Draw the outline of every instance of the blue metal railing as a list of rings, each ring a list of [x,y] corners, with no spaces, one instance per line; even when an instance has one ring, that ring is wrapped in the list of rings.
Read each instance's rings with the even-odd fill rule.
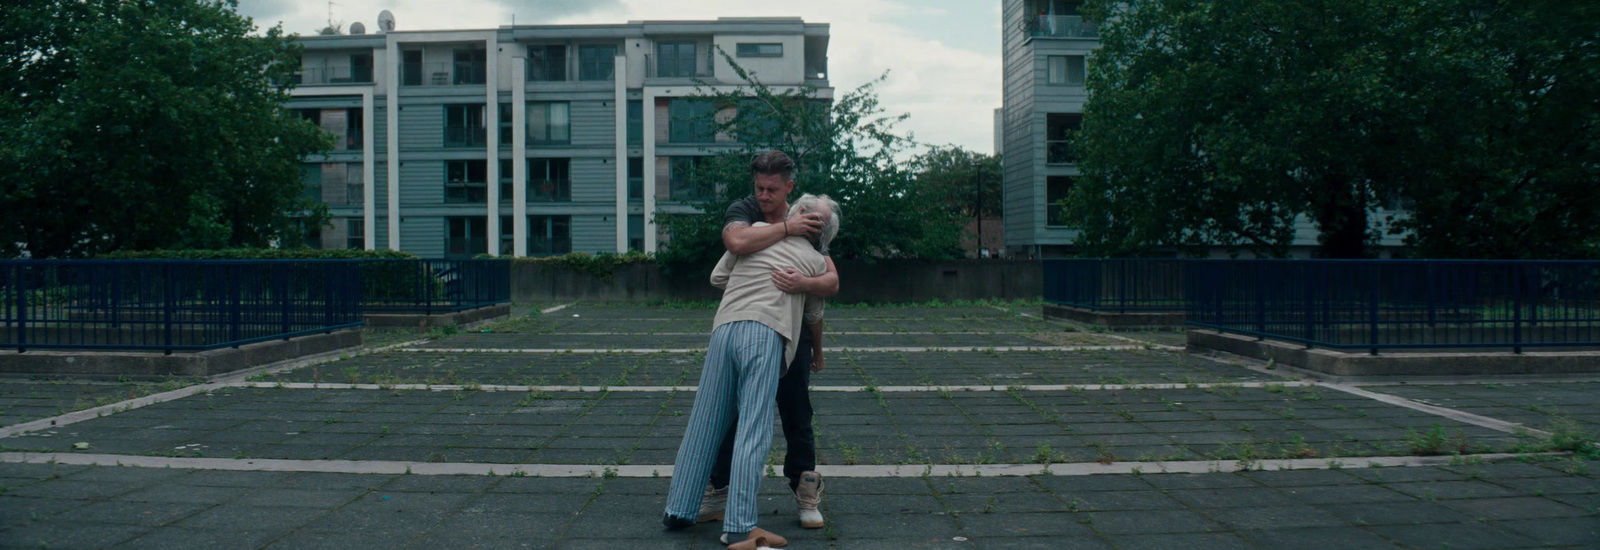
[[[1173,259],[1043,259],[1043,298],[1045,302],[1100,311],[1182,311],[1185,307],[1185,260]]]
[[[459,311],[510,302],[510,260],[486,259],[460,260],[368,260],[361,263],[363,288],[360,300],[364,311],[389,313],[408,312],[430,313]]]
[[[1229,260],[1197,260],[1189,262],[1186,318],[1188,325],[1336,349],[1367,349],[1484,348],[1567,347],[1600,345],[1600,262],[1572,261]]]
[[[171,261],[167,260],[33,261],[0,261],[0,347],[26,349],[105,349],[183,351],[205,350],[358,326],[362,323],[359,300],[361,284],[359,266],[355,261]]]

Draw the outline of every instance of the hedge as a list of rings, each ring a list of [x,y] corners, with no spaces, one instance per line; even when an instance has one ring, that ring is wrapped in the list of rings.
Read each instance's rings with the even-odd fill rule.
[[[232,249],[198,250],[166,250],[120,251],[97,255],[95,259],[118,260],[151,259],[204,260],[329,260],[340,259],[373,260],[419,259],[416,255],[408,252],[389,250],[348,250],[285,249],[263,248],[236,248]]]

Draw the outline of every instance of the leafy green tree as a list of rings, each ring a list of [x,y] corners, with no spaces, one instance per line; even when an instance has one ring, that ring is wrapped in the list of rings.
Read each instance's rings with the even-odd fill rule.
[[[939,198],[944,208],[961,212],[964,219],[976,218],[980,199],[982,215],[986,219],[999,219],[1002,213],[1002,180],[999,157],[966,150],[960,147],[934,147],[915,158],[912,163],[918,187]]]
[[[751,193],[750,160],[760,151],[779,149],[796,161],[795,193],[826,194],[840,203],[844,224],[830,251],[834,258],[863,259],[960,257],[959,240],[964,219],[958,209],[946,208],[944,195],[918,185],[916,175],[898,155],[914,144],[910,138],[897,133],[895,126],[907,116],[886,114],[880,105],[874,88],[885,76],[831,100],[819,99],[813,86],[774,89],[760,82],[723,53],[741,79],[750,85],[707,93],[703,86],[699,96],[714,102],[713,125],[717,133],[728,137],[735,146],[714,156],[688,175],[688,185],[715,191],[714,197],[698,205],[700,213],[657,216],[671,239],[657,258],[671,270],[698,275],[709,271],[725,250],[720,237],[726,206]]]
[[[1407,234],[1408,243],[1425,256],[1556,257],[1591,254],[1600,214],[1573,207],[1597,201],[1596,44],[1593,3],[1432,0],[1417,2],[1296,0],[1204,2],[1091,0],[1085,10],[1102,22],[1101,47],[1092,59],[1081,141],[1083,174],[1066,201],[1068,220],[1083,232],[1078,242],[1090,254],[1127,255],[1222,244],[1276,257],[1286,253],[1299,218],[1315,223],[1324,257],[1365,258],[1381,227]],[[1378,208],[1400,204],[1408,208],[1386,220],[1372,219]]]
[[[301,48],[277,26],[258,36],[253,21],[236,13],[233,0],[19,0],[8,3],[0,20],[0,134],[0,149],[0,256],[83,257],[110,250],[204,248],[300,242],[299,223],[320,224],[328,217],[321,204],[302,198],[301,158],[331,148],[331,135],[283,110],[290,75],[298,68]]]

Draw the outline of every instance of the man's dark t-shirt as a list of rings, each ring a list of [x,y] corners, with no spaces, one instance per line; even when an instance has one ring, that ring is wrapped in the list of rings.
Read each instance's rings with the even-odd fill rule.
[[[749,196],[731,204],[726,211],[724,225],[737,222],[753,225],[758,222],[764,222],[765,218],[762,214],[759,204],[753,196]],[[810,330],[802,328],[800,332],[800,337],[797,344],[801,346],[809,346],[813,338]],[[809,366],[802,366],[803,369]]]

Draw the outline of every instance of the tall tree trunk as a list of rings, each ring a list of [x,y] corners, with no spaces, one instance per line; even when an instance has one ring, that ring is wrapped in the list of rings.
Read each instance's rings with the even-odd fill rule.
[[[1333,259],[1358,259],[1367,257],[1365,242],[1368,225],[1368,214],[1365,202],[1355,184],[1337,175],[1325,188],[1324,201],[1320,206],[1317,218],[1320,249],[1323,257]]]

